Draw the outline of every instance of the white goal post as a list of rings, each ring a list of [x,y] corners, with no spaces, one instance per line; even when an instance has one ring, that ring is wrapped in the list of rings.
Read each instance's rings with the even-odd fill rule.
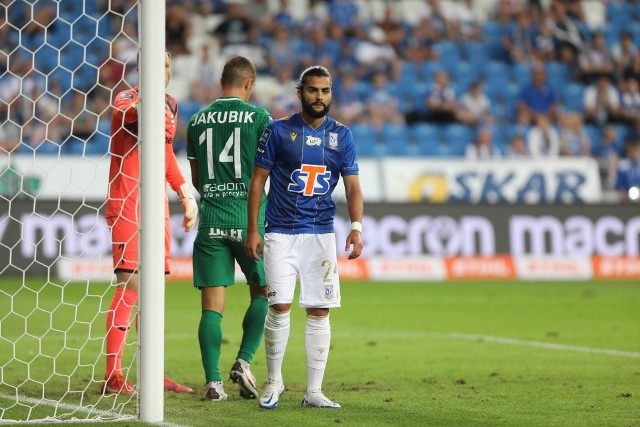
[[[164,122],[164,89],[165,1],[123,2],[117,11],[110,1],[11,0],[0,5],[0,213],[0,423],[142,420],[148,422],[164,421],[164,201],[165,190],[164,129],[156,124]],[[110,232],[103,215],[108,185],[110,104],[118,91],[137,84],[136,53],[140,51],[141,147],[141,174],[139,333],[132,325],[122,362],[124,375],[137,386],[138,395],[102,394],[101,387],[105,371],[106,315],[117,284],[104,280],[106,270],[112,271]],[[109,69],[123,72],[119,84],[109,84]]]

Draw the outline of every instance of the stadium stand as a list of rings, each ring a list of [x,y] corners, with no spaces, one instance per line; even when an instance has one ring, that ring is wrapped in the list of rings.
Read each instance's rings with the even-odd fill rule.
[[[214,59],[221,65],[226,54],[244,54],[262,64],[253,102],[283,114],[282,107],[275,109],[276,95],[283,87],[276,77],[282,63],[268,58],[276,47],[278,29],[283,28],[288,36],[289,56],[292,79],[288,87],[294,88],[296,75],[308,64],[319,61],[332,70],[337,91],[345,73],[357,77],[356,93],[364,105],[372,91],[371,77],[380,70],[388,76],[387,90],[399,99],[397,109],[407,123],[388,124],[373,130],[366,109],[343,120],[351,126],[361,157],[392,156],[463,156],[478,127],[492,125],[495,145],[505,154],[515,130],[524,135],[529,124],[517,123],[516,105],[520,89],[529,82],[533,63],[544,61],[548,82],[560,103],[560,114],[584,111],[583,95],[587,84],[575,71],[579,53],[589,51],[593,33],[603,33],[608,55],[617,52],[623,30],[632,34],[634,58],[610,75],[616,86],[623,77],[640,78],[640,4],[632,1],[574,1],[476,0],[472,2],[409,0],[305,0],[289,1],[283,10],[279,1],[252,2],[241,0],[186,0],[169,2],[168,13],[186,13],[191,27],[185,52],[174,58],[174,74],[168,91],[181,101],[180,121],[182,127],[202,105],[191,93],[190,70],[198,61],[202,44],[207,44]],[[32,62],[43,83],[42,90],[66,101],[75,91],[84,95],[86,111],[93,111],[119,90],[136,83],[135,58],[130,52],[137,42],[129,24],[136,21],[135,1],[118,1],[118,12],[109,9],[107,0],[87,2],[33,2],[18,0],[5,4],[8,25],[1,26],[3,38],[0,89],[4,102],[0,109],[0,117],[21,126],[30,120],[21,103],[33,96],[11,82],[11,77],[27,73],[26,63]],[[435,75],[440,69],[448,72],[458,100],[474,81],[480,81],[491,102],[493,121],[472,126],[430,122],[426,99],[429,95]],[[74,138],[63,120],[50,123],[46,143],[32,138],[23,126],[21,140],[37,153],[105,153],[108,122],[96,120],[94,137],[84,140]],[[221,44],[214,34],[232,4],[249,24],[248,44]],[[553,11],[562,7],[579,30],[583,46],[571,55],[561,48],[561,25]],[[621,139],[635,138],[639,113],[633,119],[614,123]],[[63,20],[55,20],[44,26],[27,26],[19,33],[32,14],[46,20],[56,7]],[[507,37],[523,50],[525,59],[514,63],[504,46]],[[587,126],[589,138],[598,138],[605,124]],[[327,41],[311,45],[309,36],[322,29]],[[527,23],[526,32],[515,32],[516,22],[523,15]],[[177,150],[185,150],[184,132],[179,132],[175,145]],[[477,24],[481,37],[469,36],[465,29]],[[332,105],[332,116],[342,120],[341,104]],[[354,16],[332,16],[332,12],[350,10]],[[464,16],[477,16],[475,23],[466,22]],[[392,8],[394,13],[385,18],[386,8]],[[440,14],[433,13],[432,6],[439,5]],[[106,90],[89,90],[97,85]],[[548,49],[555,47],[549,60]]]

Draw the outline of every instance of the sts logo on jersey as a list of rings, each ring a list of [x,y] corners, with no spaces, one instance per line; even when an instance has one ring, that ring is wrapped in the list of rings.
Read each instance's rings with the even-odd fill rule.
[[[300,169],[295,169],[291,175],[292,182],[288,185],[288,190],[293,192],[300,193],[306,196],[320,195],[328,192],[329,188],[329,181],[331,177],[331,171],[326,171],[326,165],[316,165],[302,164]]]

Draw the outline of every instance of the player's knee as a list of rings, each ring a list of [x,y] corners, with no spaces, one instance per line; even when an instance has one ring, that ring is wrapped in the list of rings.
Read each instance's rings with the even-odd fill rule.
[[[291,304],[288,304],[280,303],[278,304],[274,304],[270,306],[270,309],[276,312],[281,313],[287,312],[290,311],[291,307]]]
[[[327,317],[329,314],[329,308],[315,308],[311,307],[306,309],[306,312],[308,316],[319,317]]]

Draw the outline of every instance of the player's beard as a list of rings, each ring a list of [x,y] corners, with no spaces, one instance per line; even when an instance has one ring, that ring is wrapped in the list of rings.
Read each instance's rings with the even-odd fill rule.
[[[331,101],[325,105],[323,102],[324,108],[321,110],[314,110],[313,105],[318,101],[306,102],[303,99],[302,103],[302,108],[307,115],[315,119],[323,117],[327,115],[330,109],[331,105]]]

